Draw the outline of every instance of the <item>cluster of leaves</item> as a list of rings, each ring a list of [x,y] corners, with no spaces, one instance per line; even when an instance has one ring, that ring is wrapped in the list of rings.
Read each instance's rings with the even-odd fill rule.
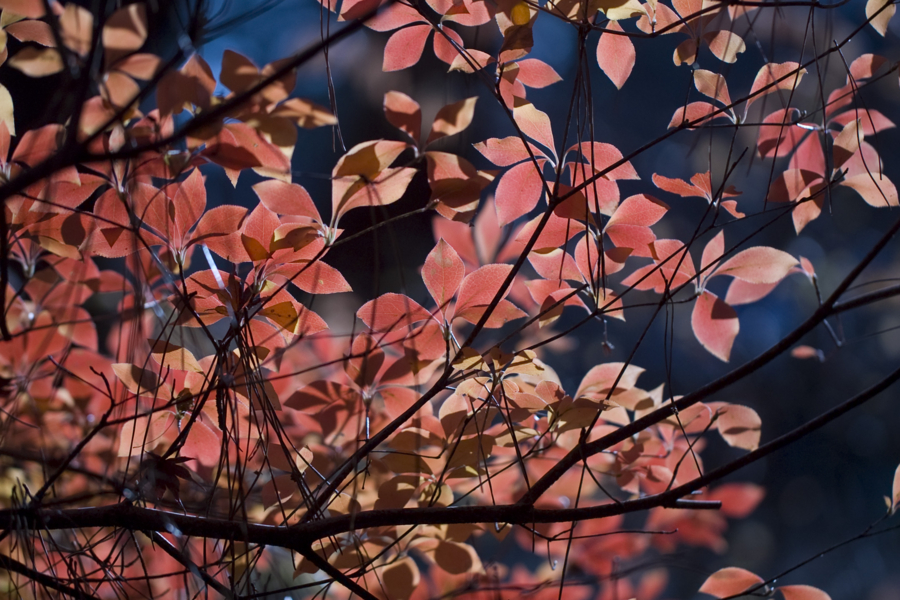
[[[728,233],[754,215],[791,216],[797,234],[820,215],[833,190],[847,187],[874,208],[899,205],[871,138],[895,124],[860,101],[860,89],[897,69],[884,57],[866,53],[847,65],[846,84],[826,93],[817,111],[802,110],[799,86],[811,63],[767,63],[760,68],[747,95],[732,100],[723,74],[696,67],[690,76],[700,99],[677,108],[665,136],[718,124],[756,128],[754,153],[773,164],[767,194],[743,196],[730,182],[737,162],[685,178],[640,172],[618,147],[554,123],[526,94],[562,81],[551,65],[530,56],[537,17],[562,20],[578,31],[581,51],[595,29],[597,65],[582,63],[579,78],[598,66],[618,89],[626,85],[636,60],[634,39],[679,33],[673,64],[695,65],[707,50],[721,63],[736,63],[748,47],[734,25],[766,7],[694,2],[444,1],[323,3],[342,20],[388,33],[382,67],[389,72],[417,65],[428,42],[449,70],[487,81],[487,92],[440,108],[423,140],[422,106],[400,90],[384,95],[384,116],[399,138],[363,141],[342,154],[331,171],[331,214],[291,177],[291,158],[304,129],[337,125],[331,110],[292,95],[303,54],[258,67],[235,51],[225,51],[217,76],[200,54],[165,59],[148,52],[148,6],[134,2],[107,14],[45,0],[0,0],[0,27],[17,41],[8,65],[30,77],[64,76],[76,95],[73,111],[58,122],[17,131],[12,93],[0,87],[0,194],[4,203],[0,237],[2,432],[0,586],[23,597],[191,597],[208,589],[227,597],[269,593],[276,576],[294,581],[286,589],[371,598],[485,597],[501,588],[540,596],[654,599],[666,590],[664,569],[620,576],[619,563],[688,545],[724,551],[727,519],[747,517],[765,496],[762,486],[720,480],[787,443],[784,437],[762,445],[762,419],[747,403],[717,400],[713,394],[772,360],[841,309],[839,299],[876,253],[866,258],[805,323],[768,352],[701,390],[677,397],[665,379],[628,361],[600,362],[568,386],[545,360],[545,351],[585,325],[632,327],[642,305],[657,314],[674,303],[691,305],[690,331],[711,357],[729,362],[740,328],[736,307],[762,301],[789,275],[802,274],[819,295],[816,272],[808,259]],[[348,212],[367,207],[373,214],[404,199],[433,214],[434,245],[421,266],[422,297],[390,291],[363,303],[347,323],[329,323],[311,307],[319,296],[352,292],[344,275],[324,260],[331,250],[370,230],[346,235],[340,224]],[[729,567],[710,575],[699,591],[721,599],[747,593],[801,600],[826,600],[826,592],[804,585],[777,586],[743,569]],[[478,109],[491,100],[508,116],[509,136],[482,139],[466,159],[442,142],[472,127]],[[253,179],[253,207],[208,203],[205,177],[220,167],[235,187],[241,177]],[[479,551],[487,535],[543,557],[547,566],[532,571],[495,561]],[[703,198],[707,207],[692,236],[675,237],[671,223],[682,198]],[[700,455],[712,435],[741,452],[740,458],[710,471]],[[498,29],[502,41],[489,53],[452,27]],[[870,0],[864,20],[884,36],[894,4]],[[590,121],[590,90],[582,86],[571,99],[579,120]],[[412,191],[418,174],[429,190],[427,199]],[[888,513],[900,502],[899,469]],[[794,356],[819,356],[814,348],[796,346]],[[723,298],[709,288],[729,281]],[[638,531],[625,516],[643,514]],[[619,187],[643,189],[623,198]]]

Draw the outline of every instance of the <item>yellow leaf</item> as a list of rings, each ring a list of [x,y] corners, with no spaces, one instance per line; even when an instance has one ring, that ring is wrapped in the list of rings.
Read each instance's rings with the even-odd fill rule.
[[[885,36],[890,21],[896,11],[896,7],[892,0],[868,0],[866,4],[865,13],[872,26],[880,35]]]
[[[40,48],[28,46],[22,49],[13,57],[8,62],[9,65],[30,77],[43,77],[56,74],[62,71],[64,67],[61,56],[57,50],[52,48]]]

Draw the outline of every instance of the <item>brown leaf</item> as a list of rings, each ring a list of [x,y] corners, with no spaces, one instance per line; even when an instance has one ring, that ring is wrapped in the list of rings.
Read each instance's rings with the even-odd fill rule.
[[[58,51],[52,48],[38,48],[29,46],[22,49],[8,61],[9,65],[30,77],[43,77],[53,75],[62,71],[64,67],[62,59]]]

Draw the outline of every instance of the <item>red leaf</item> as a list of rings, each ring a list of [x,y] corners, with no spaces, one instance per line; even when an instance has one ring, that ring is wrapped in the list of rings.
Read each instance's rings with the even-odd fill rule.
[[[253,186],[254,191],[262,203],[272,212],[284,215],[301,216],[317,221],[322,220],[312,199],[306,190],[300,185],[286,182],[279,180],[270,179],[258,183]]]
[[[333,267],[318,260],[313,263],[291,263],[278,267],[277,273],[287,276],[295,286],[311,294],[328,294],[349,292],[353,290],[341,273]]]
[[[799,262],[788,253],[774,248],[758,246],[746,249],[731,258],[717,268],[715,275],[729,275],[743,280],[749,283],[764,284],[772,284],[781,281]]]
[[[857,81],[873,77],[880,67],[888,63],[888,60],[882,56],[869,53],[861,55],[850,64],[848,76],[848,84],[852,78]]]
[[[725,300],[729,305],[734,306],[751,303],[759,300],[766,296],[776,287],[778,283],[764,283],[760,284],[754,283],[750,283],[740,279],[733,279],[728,289]]]
[[[429,254],[422,269],[422,278],[428,290],[442,314],[458,290],[465,274],[465,268],[462,261],[454,248],[442,239],[440,239],[434,249]]]
[[[653,184],[658,188],[683,197],[705,197],[704,191],[681,179],[665,177],[655,173],[652,177]]]
[[[692,314],[692,328],[697,339],[709,352],[724,362],[728,362],[733,342],[739,331],[739,322],[735,310],[710,292],[704,291],[697,299]]]
[[[597,60],[602,71],[607,75],[617,88],[621,89],[629,77],[635,64],[636,56],[635,47],[628,36],[604,32],[600,37],[597,48]],[[610,31],[622,32],[621,26],[615,21],[610,21],[605,28]]]
[[[760,577],[746,570],[735,567],[727,567],[716,572],[709,577],[701,587],[699,591],[713,596],[717,598],[724,598],[730,596],[736,595],[758,585],[765,583]]]
[[[604,177],[612,181],[623,180],[639,180],[639,176],[630,162],[626,161],[611,169],[612,165],[619,163],[623,158],[622,154],[616,147],[611,144],[599,142],[584,142],[570,148],[569,152],[576,150],[580,153],[584,160],[593,167],[594,171],[605,172]]]
[[[509,265],[492,264],[481,267],[464,278],[460,286],[456,313],[473,307],[488,305],[494,298],[513,267]],[[510,290],[506,289],[502,297]]]
[[[831,598],[826,592],[814,587],[806,585],[792,585],[788,586],[780,586],[775,589],[781,592],[785,600],[831,600]]]
[[[669,209],[668,205],[646,194],[638,194],[629,197],[622,202],[607,223],[606,227],[609,228],[618,225],[637,225],[647,227],[654,225],[662,218]]]
[[[799,63],[791,61],[779,64],[770,63],[763,66],[757,74],[752,85],[750,93],[751,98],[747,101],[747,108],[762,97],[773,92],[780,90],[790,91],[798,85],[803,76],[807,73],[806,69],[800,67]]]
[[[763,119],[764,125],[760,126],[757,147],[761,157],[785,157],[802,141],[805,136],[810,135],[809,131],[793,124],[799,115],[799,111],[794,108],[776,110]]]
[[[550,250],[532,251],[528,256],[529,261],[536,271],[542,278],[550,280],[567,280],[582,281],[583,276],[576,263],[570,254],[559,248]]]
[[[495,199],[496,210],[500,226],[505,225],[526,214],[536,207],[544,192],[544,181],[542,175],[532,162],[528,161],[514,166],[503,174],[498,182]],[[539,164],[545,162],[541,160]]]
[[[721,512],[730,518],[744,518],[754,511],[765,496],[765,489],[758,485],[746,483],[726,483],[713,489],[707,497],[711,500],[720,500],[722,504]]]
[[[358,310],[357,315],[372,331],[389,331],[411,327],[413,323],[433,318],[429,312],[409,297],[402,294],[388,293],[366,303]]]
[[[534,88],[543,88],[563,80],[554,69],[546,63],[538,59],[529,58],[517,61],[519,70],[517,78],[523,85]]]
[[[426,23],[425,19],[419,14],[415,8],[409,5],[400,3],[395,3],[384,7],[373,17],[366,22],[366,26],[376,31],[384,32],[399,28],[414,23]]]
[[[718,112],[715,117],[710,117],[710,115],[720,110],[709,102],[699,102],[693,102],[676,110],[668,126],[670,128],[680,126],[684,123],[687,128],[694,128],[712,118],[729,118],[724,111]]]
[[[421,57],[428,38],[432,30],[431,25],[415,25],[398,30],[392,34],[386,44],[384,52],[383,71],[387,72],[405,69],[418,63]]]
[[[527,314],[521,310],[508,300],[503,299],[498,302],[485,323],[485,328],[500,328],[508,322],[517,319],[527,317]],[[454,318],[461,318],[475,325],[482,317],[487,309],[487,305],[476,305],[457,310]]]
[[[774,202],[792,202],[804,198],[804,192],[814,184],[822,179],[820,175],[816,172],[799,169],[787,169],[770,185],[767,200]]]

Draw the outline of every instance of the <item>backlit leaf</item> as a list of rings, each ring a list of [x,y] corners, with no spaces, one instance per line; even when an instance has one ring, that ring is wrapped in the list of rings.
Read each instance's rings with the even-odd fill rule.
[[[755,450],[759,445],[762,422],[755,410],[745,406],[730,404],[720,410],[717,422],[718,429],[723,438],[729,445],[751,451]]]
[[[817,588],[806,585],[792,585],[788,586],[780,586],[776,588],[783,596],[785,600],[831,600],[831,597],[825,592]]]
[[[171,368],[176,370],[202,372],[202,368],[192,353],[185,348],[168,342],[162,339],[150,340],[151,352],[155,360],[161,364],[164,368]]]
[[[600,37],[596,51],[598,63],[601,69],[609,78],[617,88],[621,89],[633,70],[636,58],[635,48],[629,37],[605,31]],[[622,32],[621,26],[613,21],[606,26],[607,31]]]
[[[385,94],[383,106],[386,118],[393,125],[409,136],[414,143],[418,143],[421,132],[421,109],[418,103],[405,94],[395,91],[390,91]]]
[[[763,284],[779,282],[799,263],[794,257],[783,251],[774,248],[759,246],[743,250],[722,264],[716,271],[716,275],[729,275],[751,283]]]
[[[888,28],[889,23],[896,11],[896,5],[890,0],[867,0],[865,9],[866,17],[870,20],[870,24],[881,36],[885,36]]]
[[[410,327],[413,323],[431,319],[431,314],[412,299],[402,294],[388,293],[382,295],[377,298],[366,303],[358,310],[357,315],[369,328],[375,331],[388,331]]]
[[[422,272],[422,277],[426,287],[442,313],[455,295],[459,288],[465,274],[465,267],[455,249],[441,238],[426,259]]]
[[[790,61],[782,63],[770,63],[763,66],[756,75],[750,91],[750,98],[747,103],[747,107],[768,94],[778,91],[788,92],[796,87],[807,72],[805,68],[800,67],[799,63]]]
[[[704,291],[697,299],[692,314],[691,322],[694,333],[699,342],[711,353],[724,362],[728,362],[733,342],[740,329],[737,315],[733,308],[708,291]]]
[[[477,97],[472,97],[465,100],[461,101],[442,107],[438,112],[433,123],[431,132],[426,141],[426,145],[444,137],[455,135],[468,127],[471,123],[474,116],[474,110]]]
[[[760,577],[744,569],[736,567],[727,567],[714,573],[704,582],[699,591],[713,596],[717,598],[723,598],[741,593],[751,588],[765,583]]]

